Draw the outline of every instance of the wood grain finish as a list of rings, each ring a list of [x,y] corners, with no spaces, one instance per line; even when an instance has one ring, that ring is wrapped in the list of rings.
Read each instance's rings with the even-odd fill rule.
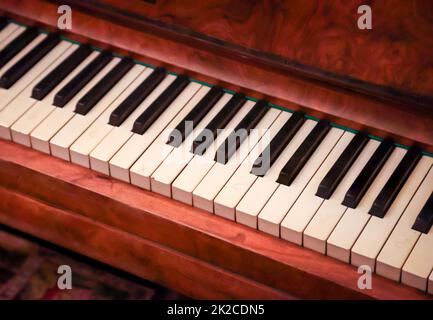
[[[178,72],[184,72],[197,79],[245,93],[256,98],[264,98],[291,109],[302,109],[315,116],[326,118],[355,129],[365,129],[383,137],[393,137],[399,142],[409,144],[417,142],[433,152],[433,119],[428,98],[432,93],[431,58],[432,38],[427,35],[432,24],[430,3],[421,1],[402,1],[394,8],[389,1],[370,1],[375,16],[374,25],[384,31],[374,36],[354,31],[346,12],[357,6],[358,1],[331,2],[291,1],[289,7],[278,1],[203,1],[188,5],[188,0],[176,8],[171,1],[158,1],[156,5],[133,1],[109,1],[102,2],[152,18],[152,23],[141,23],[132,18],[126,21],[104,20],[103,15],[93,15],[73,8],[73,30],[66,35],[78,41],[91,43]],[[97,174],[91,171],[4,141],[0,141],[0,222],[40,237],[198,298],[323,298],[424,299],[432,297],[374,275],[373,290],[364,291],[357,288],[358,275],[355,268],[319,254],[179,203]],[[17,20],[54,30],[57,23],[57,3],[41,0],[1,0],[0,10]],[[355,78],[371,85],[367,88],[351,82]],[[392,22],[397,20],[403,32],[396,33]],[[404,12],[417,18],[416,22],[402,16]],[[423,96],[414,104],[407,104],[419,95]],[[202,41],[201,35],[212,38],[210,42]],[[334,80],[324,82],[328,75]]]
[[[203,298],[286,298],[294,296],[302,298],[353,299],[365,298],[382,299],[426,299],[431,297],[421,292],[377,276],[373,280],[373,290],[360,290],[357,286],[357,269],[330,258],[202,211],[110,178],[99,175],[92,171],[5,141],[0,141],[0,222],[111,264],[125,270],[171,287],[185,294]],[[190,280],[199,281],[207,290],[196,289]],[[252,288],[251,292],[240,287]],[[221,284],[214,280],[221,278]],[[160,270],[166,267],[168,271]]]
[[[239,55],[229,55],[225,50],[214,50],[206,46],[196,47],[181,37],[178,39],[158,33],[153,29],[136,30],[132,22],[127,26],[120,25],[113,20],[108,21],[82,12],[78,10],[73,10],[73,29],[67,36],[79,41],[89,41],[99,46],[124,54],[129,54],[148,63],[165,66],[173,71],[186,73],[197,79],[220,85],[236,91],[242,91],[255,98],[265,98],[272,102],[291,109],[302,109],[315,116],[329,119],[339,124],[358,129],[365,129],[376,135],[383,137],[391,137],[402,144],[411,144],[416,141],[429,151],[433,151],[433,117],[430,112],[422,108],[393,101],[382,100],[368,95],[361,94],[325,83],[280,70],[256,59]],[[12,0],[3,0],[0,4],[0,8],[10,16],[26,23],[42,25],[51,30],[56,26],[58,17],[56,4],[41,0],[26,1]],[[150,4],[143,2],[141,6],[149,8]]]
[[[290,295],[224,270],[157,244],[110,227],[86,218],[51,206],[16,192],[0,187],[0,223],[6,224],[12,227],[108,264],[141,277],[175,289],[193,298],[210,299],[239,299],[243,298],[254,299],[294,299]]]

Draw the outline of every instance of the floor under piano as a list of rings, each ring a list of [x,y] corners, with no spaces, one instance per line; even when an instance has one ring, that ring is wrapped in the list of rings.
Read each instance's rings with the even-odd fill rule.
[[[153,283],[146,281],[93,260],[42,241],[4,226],[0,225],[0,299],[30,299],[34,300],[43,299],[47,300],[92,299],[104,300],[111,299],[150,300],[185,299],[186,297]],[[59,290],[57,283],[60,276],[57,272],[60,265],[67,265],[71,267],[72,273],[72,290]]]

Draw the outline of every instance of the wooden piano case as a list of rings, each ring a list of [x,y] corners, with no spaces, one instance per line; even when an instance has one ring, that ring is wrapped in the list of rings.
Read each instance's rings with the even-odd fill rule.
[[[72,6],[73,28],[63,33],[69,38],[129,55],[152,65],[163,65],[172,71],[185,73],[196,79],[246,93],[253,98],[265,98],[274,103],[292,109],[302,109],[314,116],[330,119],[336,123],[356,129],[365,128],[381,137],[391,136],[399,142],[407,144],[418,143],[427,150],[433,151],[433,69],[432,54],[433,6],[426,1],[399,1],[397,6],[393,1],[370,1],[374,13],[373,32],[356,28],[357,8],[362,1],[249,1],[245,0],[173,1],[32,1],[2,0],[0,7],[2,13],[20,22],[55,30],[59,15],[56,10],[61,3]],[[314,299],[427,299],[432,298],[419,291],[374,275],[372,290],[360,290],[357,285],[359,275],[356,268],[298,246],[83,168],[6,141],[0,141],[0,223],[10,226],[176,290],[192,298],[275,299],[309,298]]]

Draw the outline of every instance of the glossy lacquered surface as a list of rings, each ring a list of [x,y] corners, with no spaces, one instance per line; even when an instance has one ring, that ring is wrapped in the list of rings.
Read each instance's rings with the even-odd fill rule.
[[[419,291],[380,277],[373,274],[373,290],[360,290],[357,285],[359,275],[356,268],[304,248],[299,247],[173,200],[165,198],[52,157],[5,141],[0,140],[0,222],[74,250],[146,278],[169,286],[192,297],[203,298],[291,298],[295,296],[302,298],[327,298],[426,299],[431,297]]]

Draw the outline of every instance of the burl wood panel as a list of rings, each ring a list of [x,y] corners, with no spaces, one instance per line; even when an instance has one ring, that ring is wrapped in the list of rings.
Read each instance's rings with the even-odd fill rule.
[[[387,87],[389,92],[395,89],[433,97],[433,2],[424,0],[385,0],[375,1],[353,0],[324,1],[312,0],[293,0],[289,1],[269,0],[254,1],[246,0],[222,0],[204,1],[188,0],[179,2],[167,0],[158,0],[154,5],[138,0],[127,1],[109,0],[91,1],[104,4],[169,25],[173,27],[184,28],[186,33],[198,33],[204,35],[262,53],[274,55],[274,59],[313,77],[329,80],[355,83],[359,80]],[[373,30],[360,30],[357,25],[359,5],[369,4],[373,14]]]
[[[62,217],[73,215],[75,220],[95,223],[102,229],[109,228],[128,235],[132,242],[145,240],[162,247],[178,252],[175,266],[167,260],[156,259],[162,269],[167,263],[170,268],[176,268],[176,273],[184,274],[191,265],[188,261],[192,258],[240,277],[242,281],[248,280],[266,288],[291,294],[301,298],[343,298],[348,299],[363,298],[386,299],[431,299],[432,297],[416,290],[374,275],[373,280],[373,290],[360,290],[357,286],[358,275],[356,268],[304,248],[300,247],[202,211],[110,178],[99,175],[92,171],[5,141],[0,141],[0,195],[0,207],[6,212],[0,220],[23,231],[33,233],[77,250],[86,245],[86,241],[80,241],[76,228],[80,228],[82,224]],[[16,202],[7,191],[16,192],[58,209],[50,212],[50,218],[44,219],[42,213],[26,218]],[[245,291],[238,291],[237,285],[224,281],[225,295],[233,297],[250,297]],[[103,242],[109,240],[98,236],[97,228],[89,231],[85,238],[95,233],[95,239],[91,246],[103,247],[108,251]],[[113,237],[109,242],[118,250],[123,247],[128,251],[133,246]],[[151,279],[173,286],[173,280],[164,279],[170,275],[158,273],[160,278],[150,273]],[[202,282],[216,275],[204,267],[199,269]],[[62,232],[69,237],[66,242],[51,233]],[[189,283],[173,287],[185,293]],[[105,262],[115,262],[113,258],[106,258]],[[135,268],[129,271],[143,275]],[[52,219],[59,222],[54,225],[49,223]],[[208,287],[216,286],[213,279]],[[176,281],[186,280],[179,276]],[[181,257],[187,259],[184,264]]]
[[[67,36],[80,41],[88,41],[99,46],[118,52],[131,55],[143,61],[157,65],[162,65],[176,72],[183,72],[197,79],[220,85],[233,90],[242,91],[255,98],[263,98],[291,109],[302,109],[316,116],[329,119],[337,123],[357,129],[365,129],[382,137],[392,137],[398,142],[406,144],[418,142],[428,150],[433,151],[433,117],[431,113],[413,105],[405,105],[392,101],[387,101],[374,97],[359,94],[323,83],[297,76],[288,72],[283,72],[277,66],[273,68],[259,60],[248,57],[225,50],[204,45],[196,47],[176,32],[171,33],[177,37],[164,37],[157,33],[153,33],[141,25],[134,25],[133,21],[128,21],[129,25],[123,25],[113,19],[107,20],[83,13],[73,8],[73,28]],[[57,4],[41,0],[24,1],[14,0],[1,0],[0,7],[7,15],[26,23],[42,25],[52,31],[58,23]],[[142,5],[151,6],[143,2]]]

